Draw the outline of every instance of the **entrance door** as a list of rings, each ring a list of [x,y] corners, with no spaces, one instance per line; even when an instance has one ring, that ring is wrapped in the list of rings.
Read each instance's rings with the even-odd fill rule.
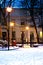
[[[16,35],[15,31],[12,31],[12,39],[15,40],[16,39]]]
[[[23,30],[21,33],[21,41],[23,45],[25,40],[24,37],[25,39],[25,34]]]
[[[7,39],[7,33],[6,32],[2,32],[2,39],[5,40]]]

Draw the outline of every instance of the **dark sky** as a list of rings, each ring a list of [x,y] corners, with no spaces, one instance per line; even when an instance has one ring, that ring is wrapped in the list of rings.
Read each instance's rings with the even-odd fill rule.
[[[24,0],[12,0],[13,1],[11,5],[13,8],[25,8],[26,6],[27,5],[22,6],[21,2],[26,1]],[[37,7],[35,8],[40,7],[40,2],[41,2],[43,6],[43,0],[37,0],[37,4],[33,7]],[[8,3],[10,0],[6,0],[5,6],[7,7],[8,5]],[[2,8],[3,6],[2,2],[5,0],[0,0],[0,4],[2,4]],[[29,5],[30,8],[30,0],[25,0],[28,1],[28,5],[27,6]]]

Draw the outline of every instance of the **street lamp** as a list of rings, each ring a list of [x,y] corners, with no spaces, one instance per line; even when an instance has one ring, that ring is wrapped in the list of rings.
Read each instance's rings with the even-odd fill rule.
[[[10,13],[12,11],[12,7],[8,7],[7,6],[6,11]]]
[[[29,28],[30,27],[26,26],[26,30],[29,30]]]
[[[11,7],[7,7],[6,10],[8,13],[8,49],[9,51],[9,46],[10,38],[9,34],[10,22],[9,24],[10,20],[10,13],[12,10],[12,8]]]
[[[14,22],[10,22],[10,26],[13,27],[14,26]]]

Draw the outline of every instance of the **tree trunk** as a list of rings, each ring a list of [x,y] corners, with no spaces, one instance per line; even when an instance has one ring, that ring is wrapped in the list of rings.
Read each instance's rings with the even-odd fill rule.
[[[34,18],[34,10],[32,8],[30,11],[30,14],[32,21],[33,22],[36,33],[37,37],[37,41],[39,44],[39,39],[37,29],[36,24]]]

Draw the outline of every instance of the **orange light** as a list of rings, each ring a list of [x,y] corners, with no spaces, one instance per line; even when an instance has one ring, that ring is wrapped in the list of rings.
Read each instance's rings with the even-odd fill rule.
[[[12,10],[12,8],[11,7],[7,7],[6,10],[7,12],[11,12]]]
[[[26,26],[26,30],[29,30],[29,28],[30,27]]]
[[[14,22],[10,22],[10,26],[13,27],[14,26]]]

